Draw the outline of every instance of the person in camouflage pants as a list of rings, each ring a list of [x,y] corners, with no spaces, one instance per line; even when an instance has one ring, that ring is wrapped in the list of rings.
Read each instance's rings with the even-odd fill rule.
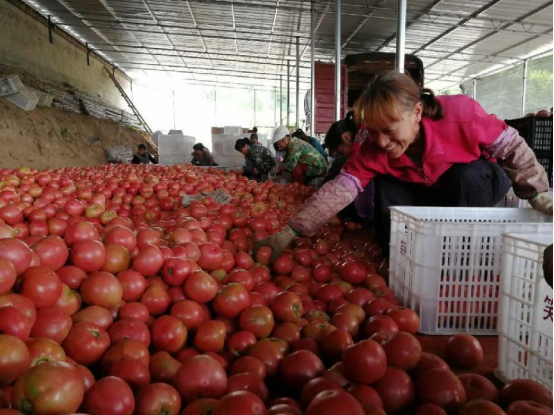
[[[277,164],[274,157],[268,149],[260,145],[252,145],[249,139],[245,138],[236,141],[235,145],[235,149],[244,155],[246,159],[245,175],[250,178],[261,182],[263,176],[267,176],[271,169],[273,169]]]
[[[328,165],[323,157],[314,147],[300,139],[292,137],[286,127],[280,127],[275,130],[272,142],[278,150],[285,152],[285,157],[283,161],[277,168],[277,172],[290,171],[292,174],[292,181],[305,184],[311,179],[326,175]]]

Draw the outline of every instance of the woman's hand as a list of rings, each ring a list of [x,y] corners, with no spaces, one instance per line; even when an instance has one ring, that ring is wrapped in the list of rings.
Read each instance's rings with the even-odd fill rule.
[[[292,228],[285,226],[281,231],[274,234],[266,238],[256,242],[253,248],[253,252],[252,256],[255,257],[258,250],[261,246],[266,246],[271,247],[273,251],[270,260],[271,263],[275,262],[280,255],[283,250],[295,239],[296,235]]]
[[[552,198],[549,194],[545,192],[546,193],[541,193],[530,199],[529,198],[529,202],[532,208],[545,214],[552,216],[553,214],[553,202]]]

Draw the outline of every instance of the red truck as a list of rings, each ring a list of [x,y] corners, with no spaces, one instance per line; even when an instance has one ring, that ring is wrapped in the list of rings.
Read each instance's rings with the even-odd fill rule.
[[[351,109],[367,85],[376,74],[395,69],[395,53],[370,52],[361,54],[352,54],[345,57],[341,73],[341,116],[344,117],[349,109]],[[316,62],[315,67],[315,128],[311,135],[325,134],[335,119],[334,64]],[[415,80],[418,85],[423,86],[424,74],[423,64],[420,59],[413,55],[405,55],[405,71]],[[306,131],[312,131],[310,124],[311,105],[310,100],[310,90],[305,97]]]

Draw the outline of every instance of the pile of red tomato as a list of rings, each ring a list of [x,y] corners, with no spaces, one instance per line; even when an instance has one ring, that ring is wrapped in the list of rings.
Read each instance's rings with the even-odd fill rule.
[[[376,244],[341,241],[342,226],[336,218],[313,239],[300,238],[271,265],[271,248],[263,247],[252,257],[252,243],[278,231],[313,191],[310,187],[255,183],[235,174],[184,166],[113,165],[48,171],[0,169],[0,415],[10,414],[173,415],[285,415],[474,414],[551,414],[552,396],[545,387],[530,381],[516,380],[499,392],[490,380],[475,374],[456,375],[440,357],[423,352],[415,334],[419,327],[418,314],[402,307],[386,284],[386,264]],[[470,369],[480,363],[484,354],[478,341],[467,334],[451,337],[446,352],[450,365]],[[181,196],[224,189],[234,197],[231,203],[221,206],[208,197],[181,208]]]

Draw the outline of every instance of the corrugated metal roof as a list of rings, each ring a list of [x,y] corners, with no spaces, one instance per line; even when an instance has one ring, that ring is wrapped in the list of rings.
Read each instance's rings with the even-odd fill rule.
[[[54,22],[71,33],[134,78],[146,77],[154,71],[164,71],[169,76],[195,82],[233,83],[243,85],[277,86],[280,78],[286,79],[288,59],[293,80],[295,73],[296,38],[299,43],[301,56],[300,75],[301,89],[309,88],[310,72],[310,1],[291,0],[24,0],[43,15],[51,15]],[[518,63],[523,59],[552,49],[552,1],[538,0],[409,0],[408,5],[406,40],[406,51],[420,57],[426,68],[426,85],[436,89],[442,89],[466,79]],[[395,52],[397,0],[344,0],[342,7],[342,32],[343,58],[346,54],[372,51]],[[315,59],[331,63],[334,58],[334,1],[315,0],[314,5],[317,28],[315,39]]]

